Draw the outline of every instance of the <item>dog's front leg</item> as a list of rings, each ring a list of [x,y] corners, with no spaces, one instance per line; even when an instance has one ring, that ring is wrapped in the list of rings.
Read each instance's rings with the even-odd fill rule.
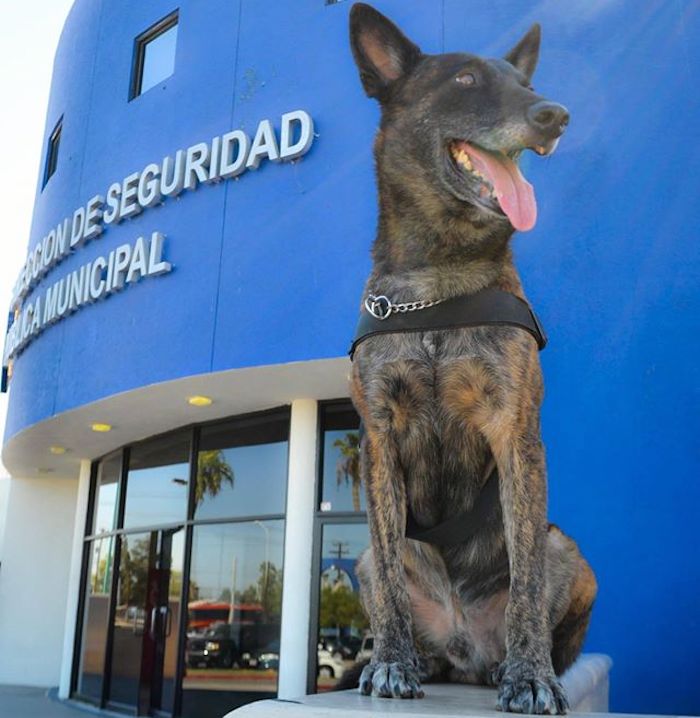
[[[510,567],[510,591],[506,617],[506,658],[499,670],[498,708],[518,713],[565,714],[568,706],[565,694],[554,673],[551,658],[551,629],[548,618],[545,565],[547,530],[546,510],[547,501],[544,450],[535,421],[531,417],[530,426],[523,434],[510,437],[496,453],[505,535]]]
[[[362,694],[384,697],[418,698],[423,696],[417,672],[417,658],[412,636],[411,616],[403,563],[403,550],[406,514],[406,497],[405,482],[394,437],[367,424],[361,459],[362,472],[366,490],[371,549],[366,571],[369,580],[363,588],[365,606],[369,614],[374,637],[374,649],[372,659],[362,672],[359,689]]]

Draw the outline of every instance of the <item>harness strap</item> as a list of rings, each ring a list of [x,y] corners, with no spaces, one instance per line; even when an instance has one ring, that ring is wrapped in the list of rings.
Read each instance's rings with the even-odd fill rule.
[[[369,337],[380,334],[410,332],[420,332],[486,325],[501,325],[518,327],[530,333],[536,341],[541,351],[546,345],[547,339],[541,324],[528,303],[511,293],[495,288],[488,288],[471,295],[463,295],[445,300],[438,304],[418,311],[402,313],[393,313],[385,319],[378,319],[363,308],[349,353],[351,360],[359,344]]]
[[[407,518],[405,536],[416,541],[437,545],[453,545],[467,542],[492,518],[494,505],[499,499],[499,485],[497,469],[494,467],[471,509],[448,519],[437,525],[429,528],[423,528],[418,525],[410,507],[407,507]]]
[[[407,514],[405,532],[405,537],[413,540],[436,545],[450,545],[465,543],[471,539],[484,524],[492,518],[493,507],[499,499],[499,486],[497,466],[494,465],[474,504],[471,509],[430,528],[423,528],[419,526],[409,504],[407,504]],[[360,421],[358,433],[360,443],[364,441],[365,432],[364,423]]]

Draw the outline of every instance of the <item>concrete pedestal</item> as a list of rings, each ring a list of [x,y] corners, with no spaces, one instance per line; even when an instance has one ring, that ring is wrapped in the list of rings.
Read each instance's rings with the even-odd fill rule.
[[[420,700],[383,699],[363,697],[353,690],[305,696],[294,700],[263,700],[240,708],[228,714],[226,718],[343,718],[368,718],[382,714],[398,717],[416,717],[499,716],[503,718],[504,714],[495,710],[497,690],[490,688],[451,684],[429,684],[425,686],[426,697]],[[612,663],[608,656],[596,654],[588,654],[580,657],[561,679],[568,693],[572,712],[580,714],[608,712],[609,671]]]

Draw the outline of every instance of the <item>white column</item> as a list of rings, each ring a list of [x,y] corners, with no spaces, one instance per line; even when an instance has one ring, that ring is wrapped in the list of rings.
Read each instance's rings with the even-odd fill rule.
[[[76,478],[11,478],[7,510],[0,582],[0,683],[39,686],[54,686],[59,680],[63,648],[64,623],[78,482]]]
[[[305,695],[309,639],[310,589],[312,566],[313,523],[315,502],[316,454],[318,410],[317,401],[304,399],[293,401],[291,411],[289,451],[289,464],[284,556],[284,583],[282,601],[282,616],[278,696],[287,699]]]
[[[91,461],[81,459],[72,544],[72,550],[68,585],[62,658],[58,694],[60,698],[64,699],[69,697],[73,655],[79,597],[84,533],[88,507],[91,467]]]

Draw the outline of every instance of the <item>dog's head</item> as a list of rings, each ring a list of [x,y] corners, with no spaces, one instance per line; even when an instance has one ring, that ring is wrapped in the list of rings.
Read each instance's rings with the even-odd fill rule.
[[[420,186],[445,203],[451,213],[467,207],[484,222],[510,222],[515,229],[525,231],[534,227],[537,212],[533,189],[519,171],[518,160],[523,150],[530,149],[541,155],[552,154],[569,120],[569,114],[563,106],[547,100],[533,90],[531,81],[539,56],[540,28],[535,24],[503,59],[486,59],[469,54],[426,55],[387,18],[370,6],[358,2],[352,9],[350,20],[351,45],[365,92],[379,101],[382,111],[382,130],[376,149],[378,162],[388,181],[399,176],[414,187]]]

